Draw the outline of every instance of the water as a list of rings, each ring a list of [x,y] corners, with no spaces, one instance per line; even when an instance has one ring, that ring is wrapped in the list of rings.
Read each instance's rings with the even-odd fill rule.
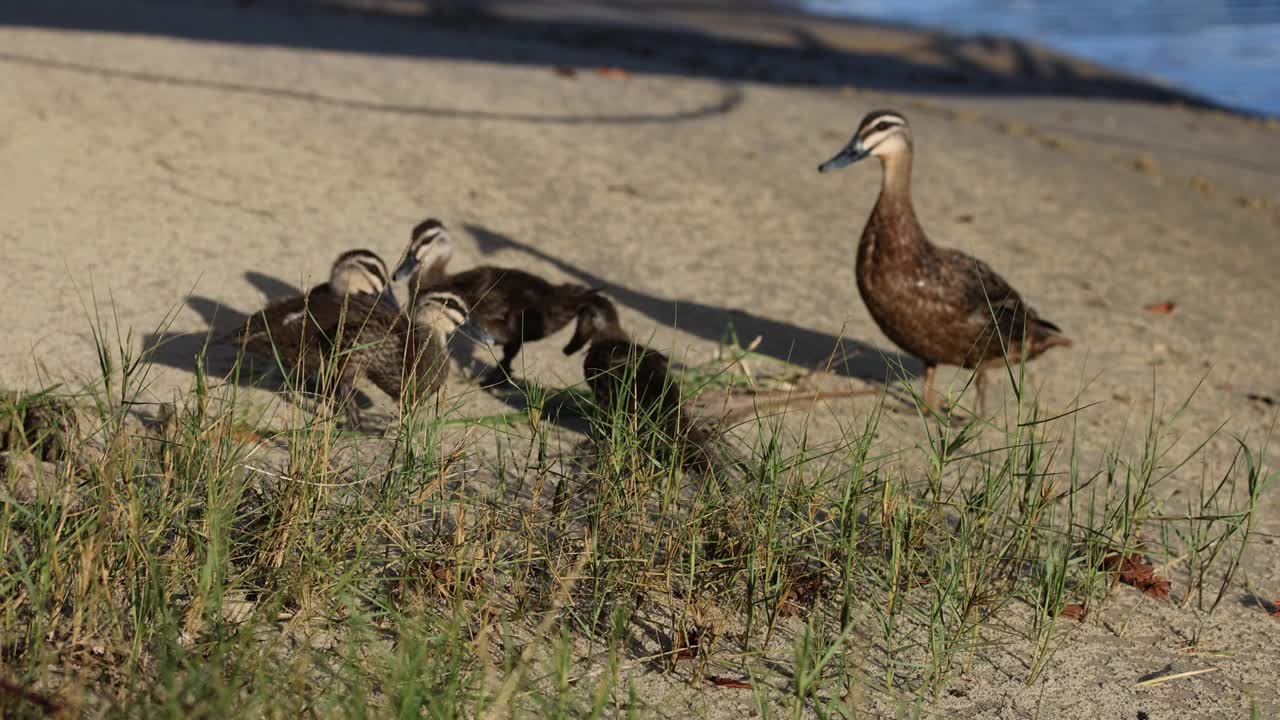
[[[1181,87],[1229,106],[1280,116],[1280,0],[963,0],[803,0],[806,9],[814,13],[855,16],[902,22],[940,28],[955,33],[995,33],[1031,40],[1087,59]]]

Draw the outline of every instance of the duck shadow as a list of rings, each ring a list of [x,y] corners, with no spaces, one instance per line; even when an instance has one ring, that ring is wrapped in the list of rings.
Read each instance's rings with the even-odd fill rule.
[[[238,347],[220,340],[242,328],[249,315],[210,297],[192,294],[184,299],[186,306],[200,316],[206,326],[205,330],[171,334],[163,327],[142,337],[143,356],[151,363],[194,373],[199,369],[211,376],[220,377],[240,386],[280,389],[286,384],[275,362],[269,359],[254,364],[252,356],[241,354]],[[264,296],[264,305],[302,294],[301,289],[285,281],[254,271],[247,271],[244,278]]]
[[[663,325],[674,327],[711,342],[721,342],[730,327],[741,338],[762,338],[753,352],[792,364],[875,383],[883,383],[899,378],[918,375],[922,367],[916,359],[857,340],[813,330],[737,308],[727,308],[686,299],[668,299],[616,283],[509,236],[478,225],[466,224],[464,228],[475,238],[481,255],[491,255],[502,249],[512,249],[547,262],[585,285],[600,288],[616,301]]]
[[[539,407],[538,414],[540,418],[562,429],[578,434],[591,436],[592,427],[590,409],[579,396],[567,389],[550,388],[527,379],[510,378],[503,382],[483,386],[484,391],[517,412],[527,412],[535,405]]]

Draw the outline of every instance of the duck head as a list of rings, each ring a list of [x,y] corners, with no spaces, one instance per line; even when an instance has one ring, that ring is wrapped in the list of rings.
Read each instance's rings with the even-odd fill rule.
[[[431,329],[446,338],[467,324],[469,311],[464,301],[454,293],[446,292],[428,292],[413,307],[413,321],[415,325]]]
[[[355,294],[364,294],[376,297],[384,294],[394,303],[394,296],[388,291],[388,273],[386,264],[377,254],[365,249],[357,249],[345,252],[336,259],[331,269],[329,281],[331,289],[340,296]]]
[[[429,327],[446,340],[456,333],[461,333],[475,342],[492,345],[495,341],[485,330],[471,321],[470,312],[464,300],[453,292],[433,291],[425,294],[412,308],[413,322],[420,327]]]
[[[593,340],[609,337],[626,337],[621,327],[616,308],[611,301],[602,295],[593,292],[585,297],[578,309],[574,335],[563,350],[565,355],[572,355]]]
[[[428,218],[417,225],[413,230],[410,241],[398,265],[393,277],[393,282],[403,282],[419,274],[421,270],[442,269],[452,258],[454,247],[453,242],[443,223],[435,218]]]
[[[912,144],[910,129],[905,116],[898,112],[890,110],[878,110],[867,114],[863,119],[853,137],[841,151],[818,167],[819,172],[826,172],[842,168],[870,156],[880,157],[883,162],[886,158],[910,152]]]

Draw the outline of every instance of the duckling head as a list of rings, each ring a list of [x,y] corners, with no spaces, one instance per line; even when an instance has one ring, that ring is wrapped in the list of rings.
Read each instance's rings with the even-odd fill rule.
[[[447,338],[467,323],[468,309],[465,303],[458,295],[448,292],[430,292],[425,295],[414,305],[413,320],[416,326],[429,328]]]
[[[588,343],[596,339],[614,337],[626,337],[622,329],[616,308],[612,302],[602,295],[593,292],[585,297],[578,310],[574,335],[563,350],[565,355],[571,355],[577,352]]]
[[[352,294],[364,294],[375,296],[382,294],[388,287],[388,273],[386,264],[377,254],[365,249],[357,249],[345,252],[336,259],[331,269],[329,282],[333,291],[340,296]]]
[[[912,145],[910,129],[905,116],[898,112],[890,110],[879,110],[869,113],[864,117],[849,143],[836,155],[818,167],[819,172],[826,172],[842,168],[870,156],[879,157],[883,163],[888,158],[910,152]]]
[[[446,266],[452,257],[454,248],[453,242],[443,223],[435,218],[428,218],[417,225],[413,230],[410,241],[398,265],[393,277],[394,282],[402,282],[420,273],[420,269],[430,270]]]

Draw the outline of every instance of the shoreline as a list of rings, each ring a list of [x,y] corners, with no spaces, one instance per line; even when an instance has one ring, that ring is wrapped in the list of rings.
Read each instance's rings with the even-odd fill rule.
[[[1000,23],[993,15],[962,30],[949,30],[948,21],[960,19],[953,13],[932,19],[920,18],[879,17],[837,7],[799,7],[808,3],[779,0],[781,5],[794,8],[798,12],[835,20],[846,19],[875,23],[879,22],[924,32],[934,32],[957,38],[983,39],[988,37],[1039,46],[1077,60],[1098,65],[1118,74],[1177,93],[1184,94],[1205,105],[1251,118],[1280,118],[1280,107],[1264,108],[1266,101],[1253,97],[1258,106],[1226,99],[1227,89],[1219,87],[1220,92],[1209,89],[1197,89],[1192,78],[1177,79],[1176,74],[1149,67],[1145,71],[1129,67],[1123,62],[1110,62],[1097,56],[1097,42],[1083,42],[1072,48],[1072,39],[1060,33],[1037,31],[1032,18],[1024,18],[1019,30]],[[1224,67],[1215,72],[1220,81],[1229,71]],[[1227,29],[1241,31],[1244,26],[1228,24]],[[1196,38],[1189,36],[1179,38],[1186,42],[1193,42]],[[1157,41],[1157,36],[1143,36],[1143,40]],[[1099,40],[1097,35],[1086,35],[1088,39]],[[1043,21],[1049,21],[1048,17],[1039,17]]]

